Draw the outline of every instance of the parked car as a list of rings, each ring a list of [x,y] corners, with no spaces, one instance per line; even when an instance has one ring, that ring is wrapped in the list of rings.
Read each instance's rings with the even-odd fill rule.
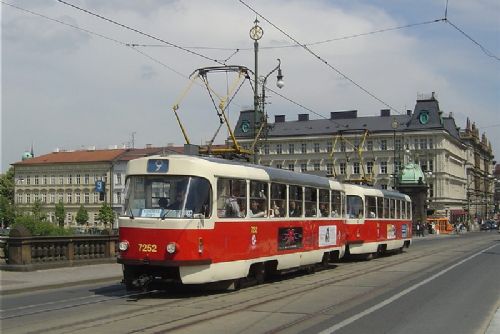
[[[495,221],[490,220],[483,222],[480,226],[480,230],[493,230],[498,229],[498,226]]]

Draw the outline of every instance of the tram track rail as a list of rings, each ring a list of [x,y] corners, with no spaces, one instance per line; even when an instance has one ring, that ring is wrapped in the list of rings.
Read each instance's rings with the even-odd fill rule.
[[[223,305],[207,310],[203,308],[186,316],[173,317],[160,323],[151,323],[129,329],[126,333],[137,333],[141,332],[158,333],[187,330],[201,322],[219,320],[239,313],[251,311],[256,307],[270,304],[274,302],[288,298],[292,295],[298,298],[308,293],[333,285],[348,281],[351,277],[361,277],[412,261],[420,261],[436,253],[447,254],[449,263],[463,256],[464,252],[472,252],[484,246],[484,242],[480,239],[475,240],[467,250],[457,250],[458,237],[456,241],[416,252],[411,250],[402,254],[377,258],[370,261],[355,261],[341,262],[338,267],[331,270],[323,270],[317,273],[321,275],[332,273],[326,277],[318,277],[312,285],[280,286],[280,282],[289,283],[296,279],[307,276],[294,274],[272,282],[268,284],[252,286],[237,292],[200,294],[200,292],[178,293],[169,294],[169,290],[158,290],[135,294],[128,294],[111,298],[88,301],[84,300],[64,306],[77,308],[94,304],[112,303],[118,300],[123,300],[131,303],[136,301],[138,307],[132,311],[121,311],[98,316],[93,316],[83,320],[44,328],[44,332],[70,333],[98,329],[102,326],[138,319],[163,312],[167,313],[173,308],[188,308],[198,304],[216,303],[224,300]],[[320,316],[336,314],[341,314],[354,304],[360,303],[374,294],[382,294],[385,290],[373,288],[367,293],[361,293],[347,303],[337,301],[313,313],[303,312],[297,319],[286,324],[271,328],[265,333],[277,333],[284,332],[293,327],[311,321]],[[41,314],[54,312],[60,310],[62,306],[56,304],[51,307],[41,310],[35,310],[4,319],[21,318],[34,314]],[[167,296],[169,300],[153,305],[139,305],[144,300],[159,299]],[[273,286],[278,288],[276,292],[259,295],[259,291],[267,286]],[[251,298],[231,300],[240,293],[253,294],[258,295]],[[411,272],[401,278],[405,282],[418,279],[415,273]],[[427,272],[437,270],[444,265],[439,262],[425,268]],[[30,333],[41,333],[40,329]],[[280,313],[279,309],[273,313]]]

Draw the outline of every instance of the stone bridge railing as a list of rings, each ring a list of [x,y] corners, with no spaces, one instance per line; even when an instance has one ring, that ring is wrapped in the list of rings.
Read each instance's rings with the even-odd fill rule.
[[[53,236],[31,236],[30,232],[22,227],[11,230],[8,237],[2,237],[0,241],[0,246],[3,246],[3,251],[5,259],[5,264],[0,264],[0,269],[6,270],[25,271],[58,267],[103,263],[107,262],[111,263],[116,261],[116,249],[118,241],[118,235],[103,235]]]

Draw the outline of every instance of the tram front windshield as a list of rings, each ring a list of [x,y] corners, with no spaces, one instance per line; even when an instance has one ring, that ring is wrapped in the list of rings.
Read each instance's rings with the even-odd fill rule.
[[[131,217],[142,217],[168,219],[171,218],[191,218],[200,217],[209,218],[211,211],[211,189],[209,181],[203,178],[190,176],[155,176],[133,175],[128,177],[126,182],[124,214]]]

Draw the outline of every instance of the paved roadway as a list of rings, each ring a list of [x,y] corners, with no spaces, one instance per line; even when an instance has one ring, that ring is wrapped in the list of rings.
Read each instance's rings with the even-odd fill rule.
[[[341,262],[336,267],[309,275],[300,273],[287,275],[277,281],[232,292],[211,292],[203,288],[157,291],[141,294],[127,294],[114,276],[109,282],[39,290],[32,286],[27,293],[3,294],[0,315],[2,333],[212,333],[386,333],[500,333],[500,285],[498,279],[500,271],[500,234],[490,232],[441,237],[415,239],[413,246],[406,253],[364,261]]]

